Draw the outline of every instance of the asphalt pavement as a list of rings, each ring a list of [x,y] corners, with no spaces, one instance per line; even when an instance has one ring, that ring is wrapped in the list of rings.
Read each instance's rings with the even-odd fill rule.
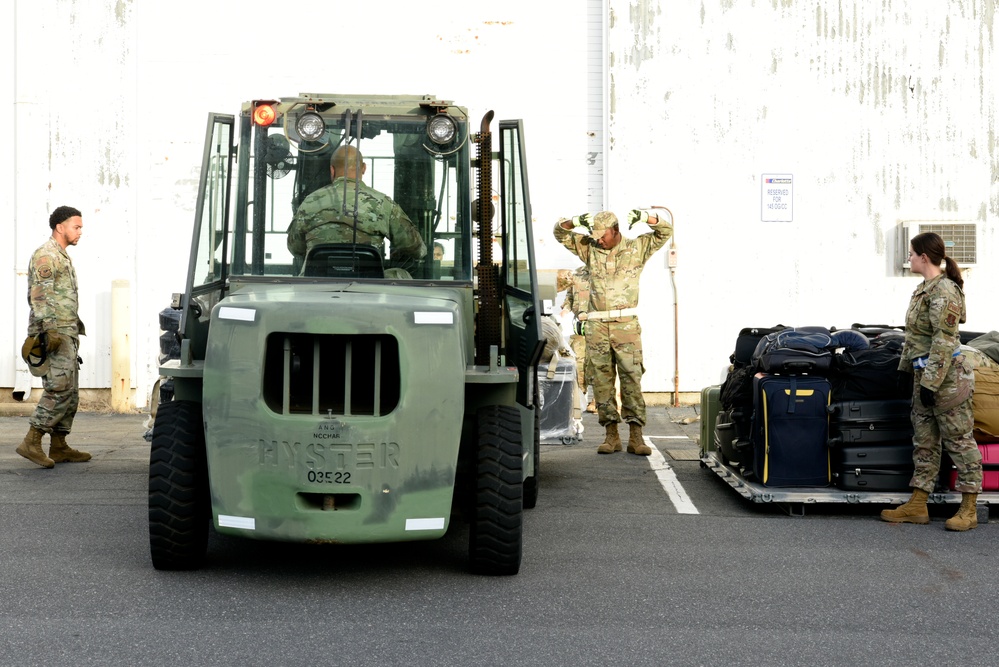
[[[663,459],[594,452],[603,434],[593,415],[585,415],[582,441],[542,446],[539,505],[524,515],[524,560],[518,576],[483,578],[466,572],[468,529],[457,521],[442,540],[401,544],[345,546],[269,543],[212,534],[206,566],[197,572],[159,572],[150,565],[146,511],[149,444],[144,439],[146,415],[80,414],[69,443],[95,454],[92,462],[41,469],[13,453],[28,424],[25,417],[0,417],[0,665],[435,665],[882,665],[951,662],[990,664],[998,632],[989,612],[998,592],[994,523],[960,535],[943,530],[943,507],[928,526],[892,525],[877,520],[878,507],[809,508],[807,516],[789,516],[777,507],[748,503],[696,460],[697,408],[650,407],[646,434]],[[682,513],[661,482],[665,473],[698,511]]]

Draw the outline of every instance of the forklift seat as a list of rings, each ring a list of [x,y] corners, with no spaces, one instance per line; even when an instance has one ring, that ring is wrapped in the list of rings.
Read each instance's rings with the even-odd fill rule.
[[[382,259],[377,249],[371,245],[344,243],[329,243],[315,245],[309,250],[304,264],[303,275],[311,277],[346,278],[364,278],[383,279],[384,275]]]

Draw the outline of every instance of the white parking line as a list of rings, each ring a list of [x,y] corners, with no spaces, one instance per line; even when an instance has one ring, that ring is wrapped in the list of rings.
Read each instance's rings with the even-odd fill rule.
[[[650,466],[655,473],[660,483],[670,498],[679,514],[700,514],[679,482],[674,472],[662,454],[652,443],[648,437],[643,437],[652,450],[652,454],[649,457]]]

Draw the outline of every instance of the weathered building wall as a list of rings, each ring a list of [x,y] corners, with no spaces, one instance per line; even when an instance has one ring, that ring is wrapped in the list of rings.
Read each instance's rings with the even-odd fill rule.
[[[65,202],[84,211],[84,234],[78,246],[70,249],[81,285],[81,314],[89,329],[82,346],[81,387],[108,388],[111,378],[110,297],[112,280],[125,277],[132,283],[132,375],[137,405],[144,405],[157,374],[158,336],[157,313],[169,304],[171,293],[183,290],[207,112],[237,113],[244,100],[318,92],[430,94],[464,104],[477,119],[493,108],[497,118],[525,118],[536,215],[546,221],[587,201],[585,110],[575,102],[586,86],[584,16],[567,0],[540,5],[522,0],[500,3],[457,3],[441,14],[419,4],[319,3],[290,0],[271,7],[217,1],[15,0],[14,22],[1,27],[9,55],[0,102],[16,116],[5,138],[18,148],[0,185],[0,204],[15,242],[1,247],[0,308],[13,314],[0,333],[0,387],[11,387],[24,367],[17,356],[26,326],[25,273],[31,252],[48,237],[48,212]]]
[[[619,212],[639,203],[667,203],[676,217],[682,391],[715,383],[741,327],[777,324],[849,326],[853,322],[903,323],[908,297],[920,279],[901,270],[899,227],[902,220],[951,220],[976,222],[978,229],[978,263],[965,273],[970,330],[999,329],[995,300],[999,206],[999,153],[996,118],[999,99],[995,0],[932,2],[870,1],[610,1],[610,62],[610,206]],[[647,348],[658,343],[658,353],[646,353],[646,390],[668,385],[673,373],[671,300],[664,259],[653,259],[643,277],[642,316]],[[761,221],[761,175],[769,173],[793,174],[793,219],[787,223]]]
[[[979,263],[967,273],[969,329],[999,329],[991,309],[999,212],[999,154],[996,144],[996,0],[921,2],[839,0],[835,2],[607,0],[607,139],[605,204],[623,217],[632,206],[667,205],[675,213],[681,392],[717,382],[739,328],[748,325],[901,322],[908,295],[919,280],[897,268],[900,220],[964,220],[978,224]],[[587,60],[599,21],[572,1],[451,4],[444,15],[411,3],[393,7],[391,21],[379,4],[289,2],[244,12],[241,4],[215,1],[15,0],[12,20],[1,27],[7,64],[0,78],[0,102],[14,116],[3,138],[15,151],[0,169],[0,214],[10,243],[0,244],[0,308],[12,315],[0,331],[0,388],[14,385],[27,315],[23,277],[31,251],[46,239],[48,211],[66,202],[84,210],[84,236],[72,253],[81,282],[81,311],[91,333],[84,341],[83,387],[109,387],[111,281],[124,277],[132,283],[132,377],[140,406],[156,376],[157,314],[183,284],[207,111],[235,113],[241,100],[312,92],[428,93],[456,100],[478,116],[494,108],[498,118],[525,118],[539,262],[545,270],[577,263],[550,236],[556,218],[584,211],[593,200],[591,96],[603,77]],[[647,392],[673,390],[674,350],[672,293],[664,251],[651,260],[643,278],[642,320],[646,340]],[[762,175],[793,174],[793,218],[787,222],[762,222]]]

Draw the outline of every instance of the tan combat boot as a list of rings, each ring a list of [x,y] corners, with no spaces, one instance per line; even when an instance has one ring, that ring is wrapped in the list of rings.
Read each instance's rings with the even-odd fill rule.
[[[652,452],[651,448],[645,444],[642,434],[642,426],[636,423],[630,423],[629,438],[629,442],[627,448],[627,452],[641,456],[650,456]]]
[[[584,410],[588,413],[595,414],[597,413],[597,409],[596,405],[594,401],[590,401]]]
[[[945,529],[953,531],[965,531],[977,527],[977,512],[976,503],[978,493],[962,493],[962,502],[956,514],[945,522]]]
[[[49,456],[55,463],[66,462],[85,462],[91,460],[91,454],[81,451],[76,450],[68,446],[65,433],[52,431]]]
[[[928,492],[920,489],[913,489],[912,497],[907,502],[895,509],[883,510],[881,514],[881,519],[888,522],[899,523],[927,524],[930,522],[927,507]]]
[[[53,468],[55,464],[53,460],[47,457],[41,447],[41,439],[44,433],[32,426],[30,427],[24,439],[15,449],[18,454],[44,468]]]
[[[598,453],[603,454],[610,454],[616,452],[621,451],[622,446],[618,429],[618,425],[615,421],[605,425],[606,434],[604,442],[597,449]]]

